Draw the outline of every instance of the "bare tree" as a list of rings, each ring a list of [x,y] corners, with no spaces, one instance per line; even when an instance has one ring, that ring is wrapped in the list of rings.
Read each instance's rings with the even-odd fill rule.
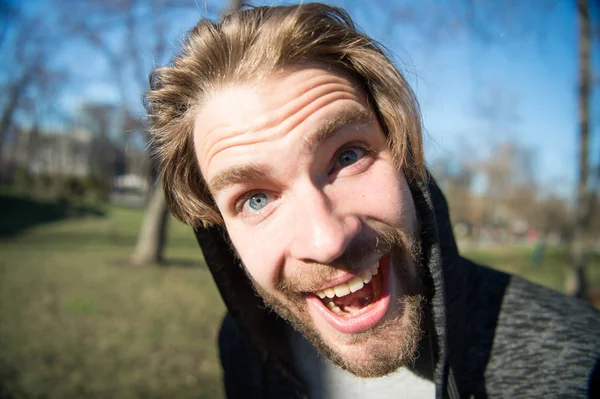
[[[436,159],[430,166],[430,170],[436,179],[438,183],[443,189],[449,205],[451,218],[453,224],[460,223],[467,223],[471,225],[475,223],[476,218],[473,212],[473,183],[475,175],[474,165],[464,157],[441,157]]]
[[[83,2],[71,0],[68,5],[72,15],[65,17],[63,23],[71,33],[93,47],[107,62],[110,76],[118,94],[123,121],[121,142],[124,147],[131,145],[133,136],[140,133],[144,135],[139,141],[149,142],[143,123],[143,108],[141,102],[142,93],[148,88],[147,74],[156,66],[167,62],[175,49],[170,44],[176,34],[182,34],[177,23],[183,15],[193,12],[213,14],[214,10],[205,5],[205,9],[198,9],[198,3],[190,0],[112,0]],[[149,183],[152,188],[148,205],[135,248],[130,258],[132,265],[141,266],[162,263],[165,239],[169,218],[160,183],[156,178],[156,171],[150,160],[147,170]],[[125,170],[130,170],[125,164]]]
[[[577,209],[575,214],[574,231],[574,239],[572,243],[573,269],[573,274],[567,283],[567,289],[571,295],[583,298],[586,292],[585,267],[587,262],[586,255],[586,236],[588,231],[592,208],[592,198],[589,188],[589,147],[590,125],[590,113],[589,109],[591,86],[591,67],[590,52],[592,36],[590,8],[587,0],[577,0],[578,35],[579,41],[579,70],[578,103],[579,119],[578,123],[579,139],[579,172],[577,190]]]
[[[531,214],[532,218],[532,224],[539,229],[542,235],[554,234],[563,240],[568,240],[572,234],[573,225],[572,222],[572,216],[566,201],[554,195],[550,195],[538,200],[535,208]]]
[[[578,85],[578,108],[579,116],[578,127],[579,159],[578,172],[578,181],[576,194],[577,204],[572,223],[574,235],[571,248],[572,260],[572,276],[566,280],[566,289],[569,294],[584,298],[586,289],[585,277],[586,255],[586,238],[589,227],[589,222],[592,218],[593,203],[589,187],[589,151],[590,129],[590,112],[589,108],[592,83],[591,74],[592,66],[590,56],[590,50],[592,43],[592,21],[590,17],[590,7],[587,0],[575,0],[577,14],[578,40],[578,50],[577,55],[579,63]],[[511,22],[505,18],[507,14],[506,10],[515,10],[516,4],[512,3],[504,6],[505,11],[498,10],[488,16],[487,28],[474,30],[477,34],[482,34],[488,42],[494,35],[484,35],[492,27],[499,27],[515,26],[513,21],[521,21],[516,25],[521,26],[519,35],[534,34],[527,27],[532,25],[528,19],[530,15],[536,15],[536,13],[529,12],[524,14],[519,11],[518,15],[525,15],[525,20],[516,18]],[[518,7],[537,7],[537,16],[554,6],[554,1],[548,1],[540,3],[526,1],[519,3]],[[475,1],[469,0],[470,7],[475,11]],[[472,18],[478,14],[474,11],[469,19],[476,22],[477,18]],[[488,8],[480,7],[479,9],[488,10]],[[472,26],[483,26],[476,23]]]
[[[18,68],[11,68],[8,74],[8,81],[1,89],[5,95],[3,104],[0,114],[0,158],[15,116],[19,109],[25,108],[29,104],[33,103],[29,111],[46,103],[53,93],[53,85],[59,80],[66,81],[66,73],[50,66],[52,60],[63,39],[62,32],[57,29],[49,33],[44,20],[38,15],[30,16],[19,13],[18,9],[11,9],[14,20],[14,29],[16,33],[11,40],[6,40],[4,31],[0,39],[6,65],[16,65]]]
[[[135,265],[139,266],[162,262],[167,230],[167,223],[169,219],[168,211],[164,197],[162,185],[159,178],[155,183],[152,193],[150,203],[146,212],[140,231],[135,249],[131,257],[131,262]],[[243,2],[239,0],[231,0],[228,10],[235,10],[242,6]]]
[[[136,266],[145,266],[155,264],[161,264],[164,260],[164,253],[169,215],[162,189],[162,185],[159,179],[153,189],[150,201],[145,214],[138,236],[137,242],[133,253],[130,258],[131,263]]]

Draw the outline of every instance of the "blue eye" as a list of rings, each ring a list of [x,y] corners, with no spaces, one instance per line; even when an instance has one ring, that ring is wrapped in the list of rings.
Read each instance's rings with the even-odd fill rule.
[[[350,148],[352,149],[347,149],[338,154],[338,158],[334,167],[334,169],[337,169],[349,166],[357,162],[361,158],[365,155],[365,150],[358,148]]]
[[[253,194],[249,197],[248,197],[243,206],[245,208],[249,207],[253,211],[259,211],[267,205],[269,198],[266,193],[259,192]]]

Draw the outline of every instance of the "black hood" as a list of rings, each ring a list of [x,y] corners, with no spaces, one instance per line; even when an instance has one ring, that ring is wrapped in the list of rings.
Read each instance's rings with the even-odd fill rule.
[[[416,183],[410,184],[413,197],[421,225],[421,239],[422,251],[426,267],[425,278],[426,293],[429,311],[429,329],[435,340],[435,364],[434,379],[437,389],[437,397],[446,397],[448,391],[453,392],[454,381],[447,376],[452,375],[447,347],[458,348],[453,355],[460,357],[462,352],[459,348],[466,344],[458,341],[456,346],[447,342],[449,328],[453,329],[457,336],[462,336],[461,332],[468,324],[466,312],[459,310],[467,308],[468,294],[459,288],[449,293],[443,287],[470,287],[472,276],[469,263],[461,262],[453,234],[446,200],[434,180],[430,177],[426,183]],[[230,246],[226,233],[223,228],[214,226],[209,228],[200,228],[195,230],[196,237],[203,251],[205,259],[225,303],[238,328],[255,349],[263,363],[275,362],[288,377],[294,378],[290,349],[285,338],[286,323],[274,313],[266,309],[261,299],[255,293],[250,282]],[[452,320],[452,325],[447,325],[447,320]]]

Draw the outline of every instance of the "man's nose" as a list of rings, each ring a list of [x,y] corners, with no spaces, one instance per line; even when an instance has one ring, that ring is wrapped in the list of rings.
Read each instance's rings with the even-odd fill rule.
[[[344,214],[342,207],[336,207],[336,202],[315,186],[303,193],[302,197],[298,199],[299,204],[297,208],[298,212],[295,216],[296,223],[294,227],[292,244],[290,250],[292,257],[305,262],[313,262],[325,264],[331,264],[344,253],[352,241],[361,230],[361,221],[356,215]]]

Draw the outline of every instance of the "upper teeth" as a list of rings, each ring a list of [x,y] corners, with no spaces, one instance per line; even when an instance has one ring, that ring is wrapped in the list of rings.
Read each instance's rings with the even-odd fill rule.
[[[326,297],[331,298],[335,296],[342,297],[359,290],[366,284],[370,282],[373,276],[378,274],[379,263],[377,263],[368,270],[364,271],[357,276],[353,277],[350,281],[340,284],[336,286],[317,291],[314,293],[322,299]]]

